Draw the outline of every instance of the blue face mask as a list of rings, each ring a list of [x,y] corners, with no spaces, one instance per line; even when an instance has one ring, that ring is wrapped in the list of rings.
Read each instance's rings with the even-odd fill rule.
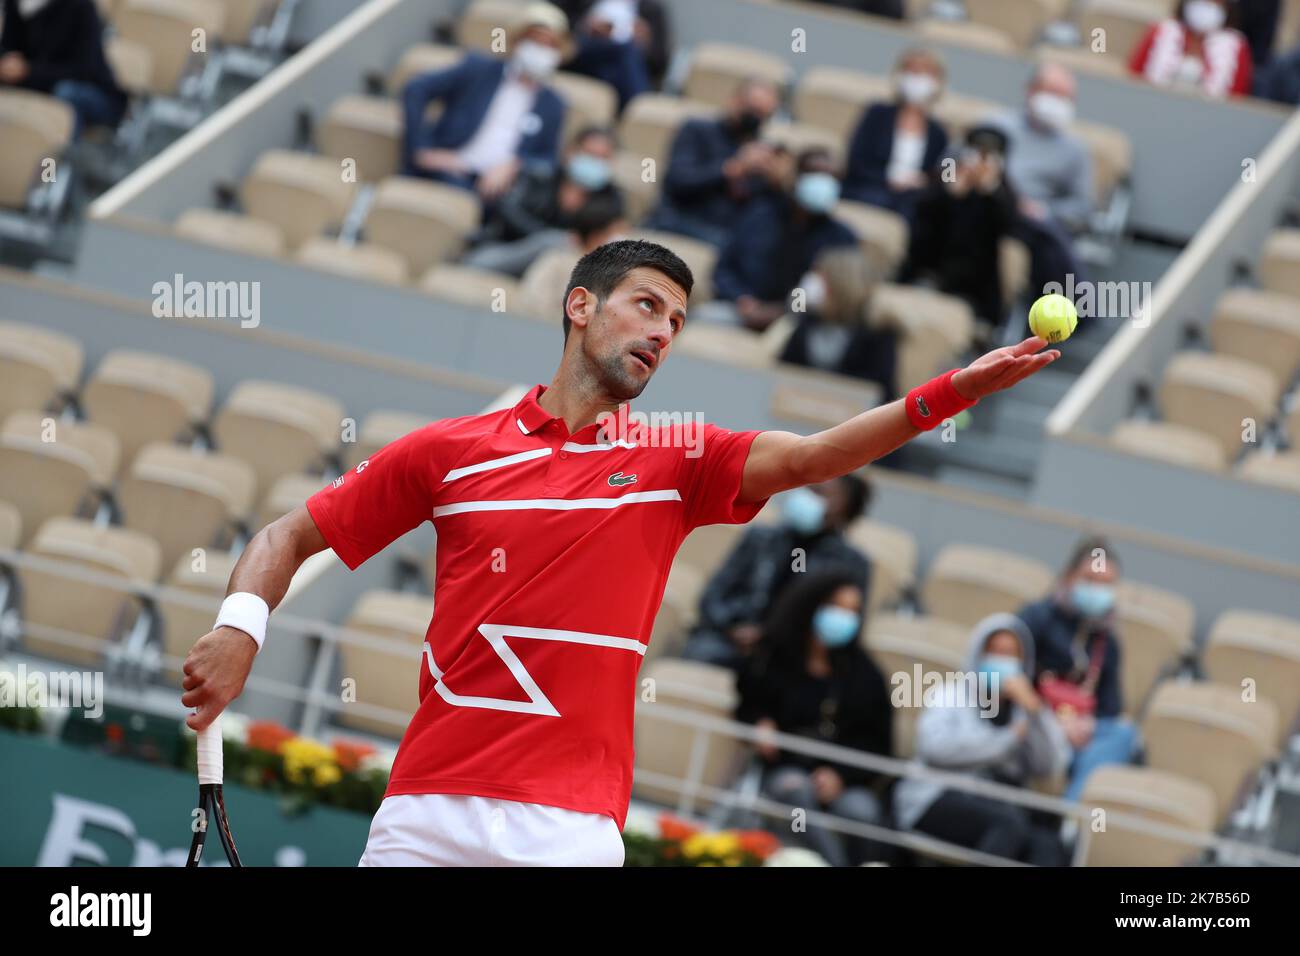
[[[1106,616],[1114,606],[1115,600],[1114,590],[1110,586],[1091,582],[1078,582],[1073,585],[1070,594],[1071,603],[1077,612],[1086,618],[1097,619]]]
[[[795,192],[796,201],[809,212],[816,214],[830,213],[840,198],[840,183],[832,174],[823,172],[801,174],[796,181]]]
[[[1007,655],[986,654],[981,659],[978,669],[982,673],[990,676],[997,675],[999,683],[1006,680],[1023,674],[1023,667],[1019,658]]]
[[[860,629],[859,616],[853,611],[834,605],[825,605],[818,608],[813,617],[813,629],[816,636],[823,645],[832,648],[842,647],[850,643],[857,635]]]
[[[821,530],[824,525],[826,510],[826,499],[805,487],[790,490],[782,499],[782,516],[785,524],[794,531],[807,535]]]
[[[612,173],[609,164],[604,160],[590,154],[582,153],[577,153],[568,160],[565,169],[567,176],[579,185],[588,190],[594,191],[604,188],[610,181]]]

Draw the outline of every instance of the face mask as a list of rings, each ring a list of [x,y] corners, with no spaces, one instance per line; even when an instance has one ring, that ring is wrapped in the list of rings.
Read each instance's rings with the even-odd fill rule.
[[[991,676],[996,675],[999,682],[1024,674],[1021,660],[1017,657],[1006,655],[987,654],[982,657],[978,668],[981,673]]]
[[[796,200],[808,213],[823,214],[830,212],[838,201],[840,194],[840,185],[837,179],[829,173],[818,172],[801,174],[796,182],[795,195]]]
[[[809,272],[803,276],[798,286],[804,293],[804,311],[815,313],[820,312],[824,307],[826,299],[826,283],[820,274],[816,272]]]
[[[897,89],[899,94],[904,101],[911,104],[921,104],[930,101],[938,91],[939,85],[937,80],[929,73],[906,72],[899,75],[897,82]]]
[[[513,62],[521,72],[535,80],[543,80],[551,76],[559,65],[560,52],[553,48],[531,41],[522,41],[516,47]]]
[[[609,164],[601,158],[585,153],[577,153],[568,160],[565,168],[567,176],[585,189],[593,191],[602,189],[608,184],[611,178],[611,172]]]
[[[1111,611],[1115,602],[1114,591],[1110,586],[1088,582],[1078,582],[1073,585],[1070,593],[1071,605],[1085,618],[1095,619],[1103,617]]]
[[[1194,31],[1202,34],[1214,32],[1222,27],[1226,20],[1226,9],[1211,0],[1190,0],[1184,9],[1184,18],[1187,25]]]
[[[1075,118],[1075,103],[1068,98],[1044,92],[1033,94],[1029,101],[1029,109],[1032,116],[1047,127],[1058,130],[1067,127]]]
[[[742,138],[750,138],[756,135],[763,122],[763,117],[755,111],[747,109],[737,115],[733,121],[733,127],[738,135]]]
[[[856,613],[845,608],[832,605],[826,605],[818,608],[814,615],[813,622],[814,634],[823,645],[833,648],[845,646],[855,638],[859,630],[859,618]]]
[[[782,500],[782,515],[785,524],[794,531],[807,535],[821,530],[824,524],[826,509],[826,501],[822,496],[806,488],[796,488],[787,493]]]

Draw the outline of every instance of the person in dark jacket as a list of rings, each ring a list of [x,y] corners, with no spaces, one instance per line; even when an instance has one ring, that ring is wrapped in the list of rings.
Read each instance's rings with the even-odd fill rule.
[[[779,107],[779,91],[769,82],[756,78],[747,78],[738,85],[721,117],[691,119],[683,123],[674,138],[663,179],[661,201],[644,224],[649,228],[678,233],[721,246],[728,238],[731,229],[751,199],[777,185],[783,171],[775,148],[759,139],[762,127]]]
[[[471,51],[453,66],[414,77],[403,89],[403,174],[430,178],[477,191],[486,203],[494,203],[510,188],[524,162],[557,162],[566,104],[547,83],[558,66],[567,43],[567,19],[559,9],[545,2],[527,5],[510,40],[508,61]],[[424,114],[432,102],[441,102],[444,108],[435,121],[427,122]]]
[[[794,578],[805,572],[816,572],[839,568],[851,572],[857,585],[866,593],[870,585],[870,561],[844,538],[845,529],[866,510],[870,495],[869,484],[850,473],[833,480],[788,492],[779,499],[782,521],[776,526],[751,524],[726,560],[711,578],[702,594],[697,625],[688,639],[683,657],[738,669],[755,648],[773,601]]]
[[[897,20],[902,20],[906,18],[904,0],[814,0],[816,3],[848,9],[875,16]]]
[[[1091,772],[1099,766],[1131,762],[1139,741],[1134,725],[1122,716],[1124,710],[1121,683],[1122,655],[1114,624],[1115,587],[1120,571],[1119,560],[1105,539],[1089,538],[1079,542],[1063,570],[1052,595],[1024,607],[1017,613],[1034,635],[1036,665],[1035,680],[1041,685],[1045,678],[1056,678],[1070,682],[1096,699],[1092,714],[1072,712],[1067,708],[1059,708],[1057,714],[1075,751],[1066,798],[1077,800]]]
[[[669,64],[671,47],[667,10],[659,0],[560,0],[559,4],[575,26],[577,53],[567,67],[569,71],[602,80],[614,87],[618,94],[620,112],[635,95],[660,87]]]
[[[898,212],[911,222],[914,216],[916,202],[925,188],[938,178],[940,162],[949,143],[945,129],[930,115],[931,108],[942,93],[946,78],[946,67],[936,54],[924,49],[909,49],[898,58],[894,75],[896,102],[873,104],[865,110],[853,134],[846,163],[844,198],[868,203]]]
[[[855,750],[889,756],[892,748],[892,708],[884,676],[859,643],[866,596],[851,573],[834,571],[799,579],[782,595],[765,630],[763,650],[740,675],[737,720],[755,724],[760,731],[777,731]],[[869,770],[786,750],[761,739],[755,748],[765,767],[762,791],[772,799],[800,808],[814,809],[858,822],[880,824],[883,817],[882,803],[875,790],[878,775]],[[797,836],[834,866],[850,866],[885,855],[882,849],[865,840],[813,825]]]
[[[103,50],[103,26],[93,0],[3,0],[3,30],[0,34],[0,86],[16,86],[52,95],[68,103],[75,113],[74,138],[89,126],[116,127],[124,115],[129,99],[118,85]]]
[[[715,301],[696,310],[697,321],[739,322],[754,331],[762,331],[785,312],[787,297],[822,251],[834,247],[857,247],[858,239],[851,229],[832,215],[841,192],[829,151],[817,146],[799,154],[792,188],[788,191],[770,192],[755,198],[738,220],[720,254],[713,277]]]

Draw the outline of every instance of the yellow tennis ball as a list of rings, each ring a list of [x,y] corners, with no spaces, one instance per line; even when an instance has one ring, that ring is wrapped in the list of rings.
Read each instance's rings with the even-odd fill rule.
[[[1041,297],[1034,302],[1029,313],[1029,327],[1033,334],[1053,344],[1063,341],[1071,336],[1077,325],[1078,316],[1074,303],[1067,297],[1057,294],[1050,294]]]

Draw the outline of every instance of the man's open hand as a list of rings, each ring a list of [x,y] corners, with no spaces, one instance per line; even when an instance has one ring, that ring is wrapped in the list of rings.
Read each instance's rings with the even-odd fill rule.
[[[950,383],[962,397],[968,400],[977,400],[1010,387],[1043,368],[1061,355],[1058,350],[1041,351],[1048,343],[1041,338],[1031,337],[1014,346],[1004,347],[988,352],[954,375]]]

